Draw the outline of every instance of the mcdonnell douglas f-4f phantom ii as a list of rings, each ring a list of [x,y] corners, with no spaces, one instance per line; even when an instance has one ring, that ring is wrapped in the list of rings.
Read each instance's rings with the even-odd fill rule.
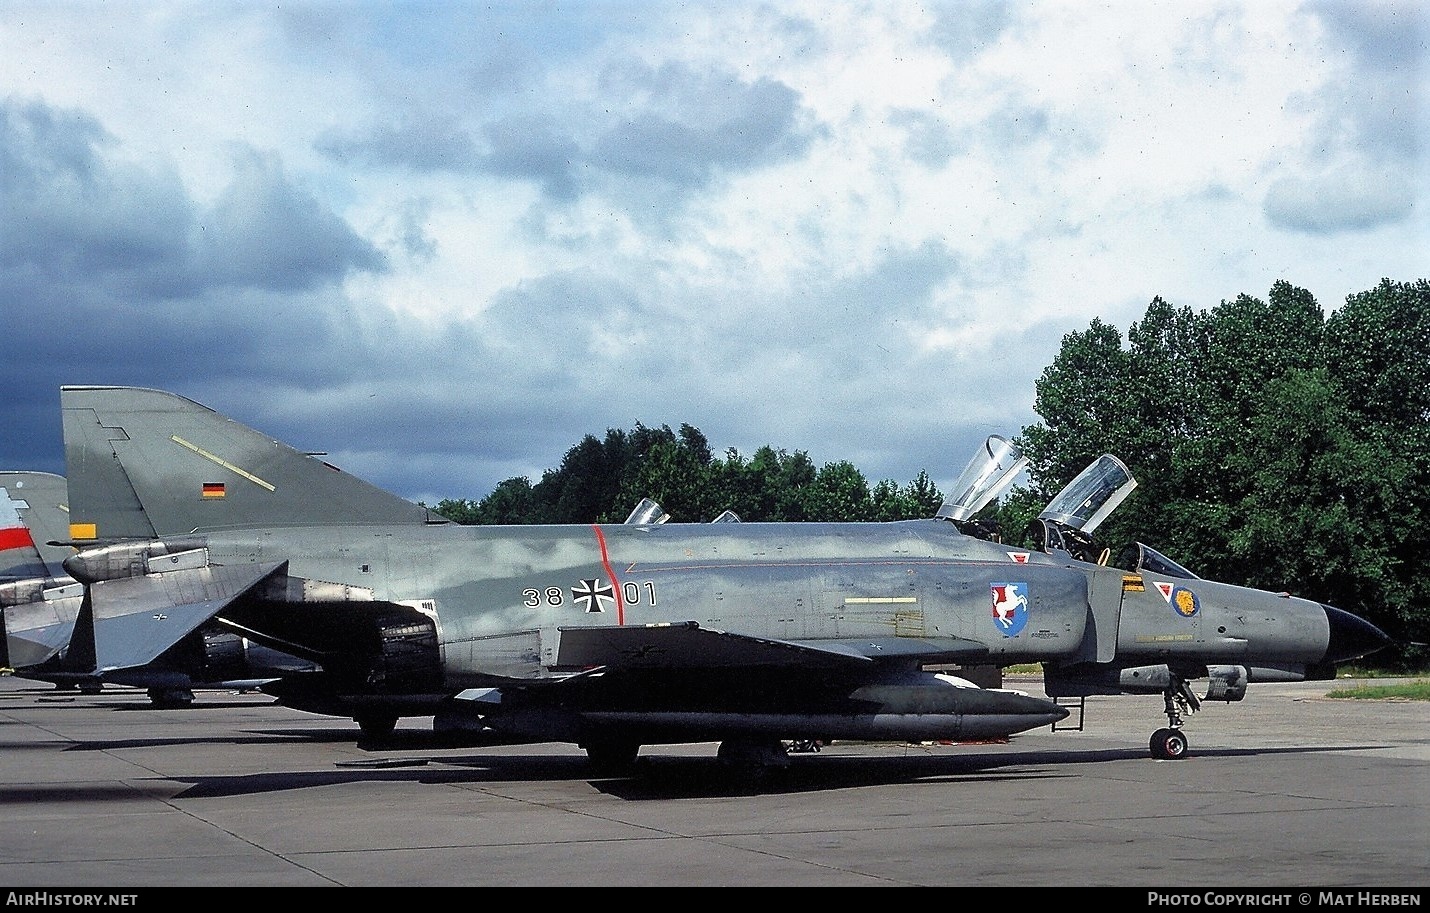
[[[65,386],[61,395],[74,554],[64,566],[85,588],[99,673],[142,665],[207,623],[316,663],[318,670],[285,675],[263,688],[291,708],[354,719],[368,736],[387,734],[402,716],[432,716],[435,729],[480,731],[510,742],[562,741],[581,745],[599,769],[623,769],[644,745],[716,741],[720,758],[764,765],[786,764],[785,742],[810,740],[974,740],[1008,736],[1064,720],[1070,712],[1056,700],[976,684],[933,669],[1042,663],[1049,696],[1161,692],[1169,723],[1150,740],[1154,757],[1183,757],[1182,712],[1198,708],[1189,682],[1208,679],[1208,698],[1238,701],[1250,682],[1313,678],[1389,643],[1382,631],[1353,615],[1314,601],[1199,579],[1149,548],[1134,568],[1118,569],[1083,551],[1093,529],[1136,483],[1114,457],[1098,460],[1043,512],[1046,549],[1026,552],[979,534],[971,516],[1021,469],[1020,455],[1002,438],[990,438],[934,519],[880,523],[644,523],[536,526],[461,526],[178,395],[130,387]]]

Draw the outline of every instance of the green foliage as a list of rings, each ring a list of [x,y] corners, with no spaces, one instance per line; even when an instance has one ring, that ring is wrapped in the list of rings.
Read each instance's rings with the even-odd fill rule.
[[[1400,684],[1378,685],[1363,685],[1329,691],[1326,696],[1331,698],[1378,700],[1409,700],[1430,701],[1430,680],[1421,679]]]
[[[1029,535],[1030,528],[1049,499],[1041,496],[1030,487],[1014,486],[1000,502],[992,506],[992,514],[1004,542],[1017,547],[1030,548],[1034,543]],[[987,508],[981,515],[989,513]]]
[[[1430,608],[1430,555],[1416,542],[1430,500],[1430,282],[1383,283],[1374,290],[1352,296],[1328,318],[1308,292],[1278,281],[1266,302],[1244,295],[1205,312],[1174,308],[1158,297],[1129,329],[1125,348],[1116,329],[1094,320],[1086,332],[1068,334],[1057,357],[1038,381],[1036,408],[1043,421],[1024,429],[1018,441],[1030,459],[1031,492],[1015,491],[1002,508],[1043,503],[1099,454],[1111,451],[1127,464],[1140,486],[1096,534],[1117,554],[1134,540],[1145,541],[1204,576],[1315,598],[1362,615],[1404,641],[1426,641]],[[1410,647],[1401,654],[1408,665],[1424,662],[1424,651]]]
[[[482,501],[442,500],[435,510],[457,523],[488,524],[623,522],[644,497],[654,500],[672,517],[685,522],[708,522],[726,510],[733,510],[743,521],[766,522],[902,520],[934,516],[942,502],[942,495],[925,472],[902,487],[887,479],[872,488],[857,468],[843,460],[817,468],[807,454],[762,445],[749,460],[732,448],[717,460],[705,436],[692,425],[652,428],[639,424],[629,432],[609,428],[603,440],[589,434],[567,452],[558,469],[548,470],[534,486],[525,478],[507,479]]]

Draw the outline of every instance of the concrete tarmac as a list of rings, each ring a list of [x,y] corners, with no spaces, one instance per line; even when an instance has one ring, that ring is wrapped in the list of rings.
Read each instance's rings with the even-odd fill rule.
[[[1329,699],[1328,690],[1356,686],[1351,681],[1252,685],[1243,702],[1207,704],[1186,722],[1191,753],[1180,761],[1153,761],[1146,741],[1165,720],[1160,697],[1089,697],[1080,730],[1039,729],[993,744],[834,743],[820,752],[794,755],[787,773],[759,784],[733,776],[715,761],[715,744],[644,748],[637,777],[594,779],[576,746],[444,747],[430,731],[430,718],[406,719],[385,746],[359,746],[354,723],[280,708],[262,694],[202,690],[191,708],[152,710],[143,692],[118,687],[90,696],[4,676],[0,688],[0,888],[547,886],[756,886],[1129,887],[1175,889],[1368,888],[1419,892],[1430,883],[1430,702]],[[1041,696],[1040,679],[1005,683]]]

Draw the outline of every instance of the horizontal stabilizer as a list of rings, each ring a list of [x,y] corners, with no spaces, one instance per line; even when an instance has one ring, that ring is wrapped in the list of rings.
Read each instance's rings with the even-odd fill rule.
[[[3,611],[7,659],[6,665],[18,670],[48,662],[58,656],[69,643],[79,614],[83,597],[82,587],[77,584],[52,588],[31,601],[12,605],[6,605]]]
[[[210,566],[99,582],[90,587],[93,623],[95,672],[103,672],[145,665],[284,566],[285,562],[264,565]]]

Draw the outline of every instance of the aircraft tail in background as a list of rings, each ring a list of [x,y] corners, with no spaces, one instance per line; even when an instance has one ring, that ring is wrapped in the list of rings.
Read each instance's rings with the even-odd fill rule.
[[[28,471],[0,472],[0,582],[36,578],[59,578],[65,574],[61,563],[74,551],[67,546],[49,544],[69,539],[66,478],[51,473]]]

